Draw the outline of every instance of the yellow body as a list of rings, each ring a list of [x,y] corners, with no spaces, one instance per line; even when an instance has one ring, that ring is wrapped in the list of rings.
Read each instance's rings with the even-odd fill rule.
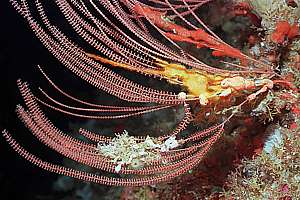
[[[237,91],[253,89],[258,86],[263,85],[267,82],[268,83],[273,81],[267,79],[261,82],[263,84],[257,85],[252,79],[246,79],[240,76],[231,77],[227,74],[221,75],[215,74],[211,74],[204,71],[200,71],[196,69],[187,69],[184,65],[173,63],[169,63],[163,60],[157,59],[155,60],[157,61],[156,65],[160,67],[159,69],[139,69],[130,65],[113,61],[96,55],[87,53],[88,56],[103,63],[128,70],[161,77],[167,80],[171,83],[180,85],[184,87],[187,91],[187,98],[199,98],[200,104],[205,105],[210,102],[214,102],[218,101],[222,97],[227,96]]]
[[[199,98],[201,104],[207,104],[209,100],[215,100],[219,99],[219,95],[225,90],[221,86],[221,81],[227,77],[225,76],[215,75],[193,69],[188,69],[184,66],[179,64],[162,62],[159,59],[157,65],[163,68],[158,72],[170,82],[179,84],[186,88],[188,95]]]

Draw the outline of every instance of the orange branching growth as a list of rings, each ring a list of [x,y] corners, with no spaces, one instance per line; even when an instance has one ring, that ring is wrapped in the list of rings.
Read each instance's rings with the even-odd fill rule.
[[[154,24],[165,31],[164,35],[174,41],[181,42],[185,42],[195,44],[197,48],[203,48],[205,47],[213,50],[212,55],[217,57],[221,57],[226,56],[228,57],[240,59],[241,65],[247,65],[247,58],[241,52],[241,51],[226,44],[208,33],[199,27],[195,30],[189,30],[172,22],[167,18],[163,12],[156,11],[147,7],[143,7],[137,4],[134,9],[136,13],[140,16],[144,16],[148,18]]]
[[[290,40],[299,35],[299,28],[297,24],[290,25],[289,22],[285,21],[279,21],[281,22],[277,22],[275,30],[271,35],[271,39],[274,43],[281,44],[287,39],[289,39]]]

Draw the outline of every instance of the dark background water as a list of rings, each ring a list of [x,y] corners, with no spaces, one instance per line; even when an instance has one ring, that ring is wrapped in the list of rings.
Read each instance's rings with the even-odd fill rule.
[[[16,81],[20,78],[25,81],[29,81],[31,84],[40,83],[41,75],[35,66],[38,64],[52,66],[57,64],[38,40],[23,19],[14,9],[7,0],[3,0],[0,5],[0,65],[1,69],[0,86],[1,95],[0,114],[0,130],[6,129],[25,147],[29,150],[35,152],[40,152],[39,156],[51,158],[60,162],[51,151],[47,151],[45,147],[37,142],[17,118],[15,112],[15,108],[17,104],[23,104],[17,88]],[[52,186],[52,181],[56,179],[57,175],[50,173],[46,173],[41,169],[33,165],[16,154],[7,144],[1,135],[0,140],[0,200],[21,199],[36,199],[40,196],[46,196],[51,192]],[[59,79],[65,78],[63,69],[59,72],[54,69],[55,76]]]
[[[61,86],[67,86],[65,89],[72,94],[83,94],[87,97],[95,98],[95,89],[71,73],[58,62],[39,41],[26,22],[15,10],[8,0],[3,0],[0,5],[0,65],[1,69],[0,86],[1,95],[0,112],[0,130],[7,129],[18,142],[31,153],[46,161],[60,165],[67,164],[69,167],[73,163],[65,160],[58,154],[39,142],[30,132],[17,117],[15,112],[16,104],[24,105],[16,84],[18,79],[26,80],[30,84],[30,88],[36,93],[39,86],[48,91],[53,91],[36,66],[38,65],[42,66],[49,76],[55,80],[55,83]],[[73,185],[70,190],[64,191],[62,186],[59,191],[54,189],[54,183],[63,176],[48,172],[32,164],[14,152],[1,135],[0,140],[0,200],[6,200],[21,199],[19,200],[52,199],[89,199],[97,197],[96,199],[111,199],[115,199],[120,192],[120,188],[116,187],[110,187],[99,185],[91,185],[88,183],[74,179],[70,180]],[[70,119],[66,120],[65,116],[57,116],[52,113],[46,113],[58,128],[69,128],[71,124],[84,123],[76,119]],[[51,17],[56,17],[55,21],[64,28],[65,19],[59,16],[54,16],[58,9],[52,5],[46,5]],[[108,96],[98,90],[96,94],[101,96],[101,100],[105,100]],[[113,126],[106,121],[100,124],[103,127]],[[67,28],[66,32],[72,34]],[[73,164],[73,168],[79,166]]]

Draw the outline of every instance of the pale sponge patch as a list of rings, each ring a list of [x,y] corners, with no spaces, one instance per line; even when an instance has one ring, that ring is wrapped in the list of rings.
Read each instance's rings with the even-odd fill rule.
[[[120,134],[116,134],[116,137],[112,139],[109,143],[103,143],[99,142],[96,149],[101,155],[109,158],[111,162],[115,164],[115,172],[119,172],[122,168],[123,165],[129,166],[133,168],[141,168],[146,165],[154,161],[161,159],[161,152],[166,152],[174,148],[178,147],[179,144],[174,135],[170,137],[164,141],[161,141],[156,138],[148,136],[143,140],[137,138],[132,136],[128,135],[128,133],[125,129],[124,132]]]

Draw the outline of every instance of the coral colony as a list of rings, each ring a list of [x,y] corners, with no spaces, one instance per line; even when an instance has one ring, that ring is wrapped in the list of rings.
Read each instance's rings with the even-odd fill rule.
[[[228,44],[212,31],[199,17],[199,8],[212,4],[213,0],[177,0],[173,1],[163,0],[140,1],[136,0],[101,0],[97,1],[57,0],[52,2],[59,13],[78,36],[76,39],[62,30],[53,18],[42,1],[10,0],[13,7],[24,18],[35,35],[57,60],[72,73],[96,88],[127,102],[133,106],[115,105],[102,105],[82,100],[69,94],[62,88],[38,65],[40,71],[56,92],[73,101],[79,106],[67,105],[41,90],[45,100],[32,92],[28,83],[21,80],[17,82],[25,106],[18,105],[16,109],[19,118],[39,141],[64,156],[78,162],[103,171],[95,174],[61,166],[44,161],[24,149],[7,130],[2,131],[4,138],[17,153],[35,165],[49,171],[83,180],[106,185],[133,186],[151,185],[167,181],[186,173],[199,164],[222,135],[227,125],[238,115],[247,114],[264,118],[264,122],[270,121],[278,114],[287,107],[284,98],[289,98],[290,108],[296,109],[298,95],[296,82],[286,77],[288,70],[278,67],[278,54],[271,54],[269,43],[274,45],[274,49],[290,44],[299,36],[299,26],[295,16],[299,10],[283,1],[236,1],[231,4],[231,12],[236,16],[242,16],[249,19],[254,26],[259,25],[268,40],[261,40],[253,35],[249,36],[249,43],[252,42],[250,51],[246,53]],[[184,113],[182,119],[174,129],[155,138],[151,133],[137,136],[125,130],[111,138],[82,128],[78,132],[88,139],[83,141],[72,137],[55,126],[42,111],[46,109],[78,118],[100,120],[118,120],[173,108],[182,108]],[[122,75],[122,71],[135,75],[140,74],[152,79],[157,79],[171,87],[175,86],[178,90],[155,89],[129,79]],[[217,64],[207,64],[196,56],[186,51],[180,44],[187,44],[196,49],[206,50]],[[115,174],[106,176],[105,171]],[[203,125],[195,128],[199,123]],[[278,109],[275,114],[274,107]]]

